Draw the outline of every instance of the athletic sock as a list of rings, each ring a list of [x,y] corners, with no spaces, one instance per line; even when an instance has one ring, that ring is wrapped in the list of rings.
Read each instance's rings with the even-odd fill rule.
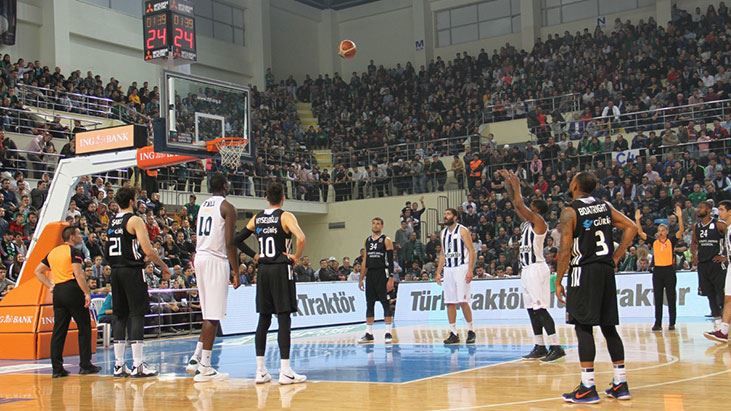
[[[722,322],[720,325],[719,330],[720,328],[721,332],[727,335],[728,335],[729,329],[729,323]]]
[[[595,382],[594,368],[582,368],[581,371],[581,381],[584,386],[588,388],[592,388],[595,384],[594,380]]]
[[[193,355],[192,358],[196,358],[195,359],[200,361],[201,355],[203,348],[203,343],[199,341],[198,341]]]
[[[125,360],[126,342],[115,342],[114,344],[115,366],[122,366],[125,364]]]
[[[390,324],[386,324],[386,332],[388,333],[392,333],[393,325],[392,323],[388,323]]]
[[[471,322],[467,322],[467,327],[468,331],[474,331],[473,328],[473,323]]]
[[[548,335],[548,344],[551,346],[555,346],[559,345],[558,336],[557,334],[550,334],[552,335]]]
[[[450,323],[449,326],[450,330],[453,334],[458,335],[458,332],[456,327],[456,323]]]
[[[614,375],[613,382],[615,385],[618,384],[623,383],[627,381],[626,374],[626,372],[624,364],[619,365],[615,364],[614,365]]]
[[[543,334],[538,334],[540,335],[534,335],[534,341],[535,345],[541,346],[545,346],[545,343]]]
[[[257,356],[256,359],[257,368],[257,372],[262,372],[266,370],[265,365],[265,357],[263,356]]]
[[[373,325],[371,324],[367,324],[366,329],[366,333],[372,335],[373,333]]]
[[[131,344],[132,351],[133,357],[133,367],[137,367],[144,362],[143,349],[143,342],[137,341]]]
[[[292,370],[290,366],[290,360],[288,359],[281,359],[280,364],[280,374],[284,373],[285,374],[291,374]]]
[[[211,362],[212,350],[205,350],[205,348],[202,352],[199,364],[204,367],[209,367],[211,366]]]

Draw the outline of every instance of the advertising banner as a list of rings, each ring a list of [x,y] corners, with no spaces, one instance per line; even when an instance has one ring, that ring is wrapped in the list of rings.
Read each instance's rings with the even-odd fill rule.
[[[473,316],[474,320],[524,320],[526,316],[520,279],[507,279],[503,280],[474,280],[471,287]],[[400,321],[425,321],[446,319],[446,308],[443,302],[442,287],[433,282],[416,282],[399,284],[395,318]],[[654,310],[652,284],[652,274],[648,273],[621,274],[616,276],[620,317],[645,318],[649,320],[654,319]],[[709,311],[707,298],[697,295],[698,280],[696,272],[679,272],[677,286],[678,316],[703,316]],[[565,318],[565,309],[552,294],[549,311],[554,318],[560,321]]]
[[[357,282],[317,282],[313,283],[297,283],[297,294],[298,312],[292,315],[292,329],[300,328],[315,327],[361,322],[365,321],[366,306],[365,293],[359,289]],[[256,310],[256,286],[247,287],[243,286],[235,290],[230,287],[227,302],[227,314],[225,319],[221,321],[221,328],[223,335],[256,332],[258,317]],[[377,320],[383,320],[383,313],[381,305],[376,303],[375,316]],[[271,331],[277,329],[276,316],[273,316]]]

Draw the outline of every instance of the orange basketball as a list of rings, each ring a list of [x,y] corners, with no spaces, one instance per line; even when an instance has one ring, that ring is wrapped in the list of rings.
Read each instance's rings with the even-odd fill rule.
[[[355,56],[357,51],[357,47],[355,43],[351,40],[345,40],[340,41],[338,49],[338,53],[342,58],[347,59],[351,59]]]

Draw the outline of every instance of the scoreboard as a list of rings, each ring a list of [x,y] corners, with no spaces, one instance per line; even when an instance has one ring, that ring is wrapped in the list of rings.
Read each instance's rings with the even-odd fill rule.
[[[144,58],[146,61],[165,60],[171,59],[185,63],[197,61],[197,45],[192,0],[145,0],[143,19]]]

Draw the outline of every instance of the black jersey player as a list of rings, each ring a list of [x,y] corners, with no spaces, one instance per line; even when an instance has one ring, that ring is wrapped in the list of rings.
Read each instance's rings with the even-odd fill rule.
[[[264,383],[270,381],[271,377],[265,366],[265,354],[267,333],[271,324],[272,314],[277,315],[278,325],[278,339],[281,362],[279,384],[284,385],[305,382],[306,376],[295,373],[290,365],[291,323],[290,313],[297,313],[297,304],[295,282],[293,275],[292,264],[301,258],[305,245],[305,237],[294,214],[282,210],[284,199],[284,187],[278,183],[273,183],[267,189],[266,196],[270,207],[255,215],[235,240],[241,250],[258,261],[259,267],[257,275],[256,304],[259,320],[256,332],[255,341],[257,368],[256,383]],[[259,252],[255,253],[243,241],[251,235],[255,233],[259,246]],[[290,244],[292,236],[296,237],[297,245],[295,255],[290,254]]]
[[[393,290],[394,284],[393,274],[394,268],[393,241],[383,234],[383,220],[379,217],[374,217],[372,221],[372,235],[365,240],[365,257],[361,266],[361,276],[359,282],[359,288],[366,291],[366,315],[367,327],[365,335],[358,342],[362,344],[369,344],[374,342],[373,331],[375,302],[380,302],[382,306],[386,325],[385,342],[388,344],[392,342],[392,317],[388,293]]]
[[[157,371],[145,363],[143,355],[144,317],[149,307],[149,296],[144,276],[145,256],[170,276],[169,269],[159,256],[151,244],[146,226],[143,220],[134,214],[134,206],[136,202],[136,193],[133,188],[123,187],[116,192],[115,199],[121,210],[117,215],[111,218],[108,230],[108,239],[106,249],[106,257],[112,269],[112,302],[115,318],[113,325],[115,364],[114,377],[148,377],[157,375]],[[133,366],[131,372],[125,364],[125,351],[127,338],[132,342]]]
[[[691,243],[692,262],[697,268],[699,280],[699,286],[702,292],[708,298],[712,316],[718,325],[720,321],[724,298],[725,268],[726,259],[724,255],[722,242],[726,227],[726,222],[712,218],[712,205],[706,202],[700,202],[697,212],[698,222],[694,225],[692,244]]]
[[[578,348],[581,366],[581,383],[574,391],[563,395],[564,401],[576,403],[595,403],[600,401],[594,382],[594,362],[596,351],[593,335],[593,326],[599,325],[607,342],[608,350],[614,366],[614,376],[611,387],[605,391],[608,396],[618,399],[630,399],[630,394],[626,380],[623,343],[616,329],[619,321],[614,267],[623,256],[637,233],[637,228],[631,220],[606,202],[594,198],[590,195],[596,189],[597,179],[591,172],[582,172],[573,177],[569,187],[573,200],[570,205],[562,210],[560,221],[561,241],[558,259],[556,286],[556,294],[561,302],[565,299],[568,322],[574,324],[578,342]],[[615,251],[612,232],[614,226],[622,231],[622,241]],[[562,278],[568,271],[569,277],[566,295],[562,285]]]

